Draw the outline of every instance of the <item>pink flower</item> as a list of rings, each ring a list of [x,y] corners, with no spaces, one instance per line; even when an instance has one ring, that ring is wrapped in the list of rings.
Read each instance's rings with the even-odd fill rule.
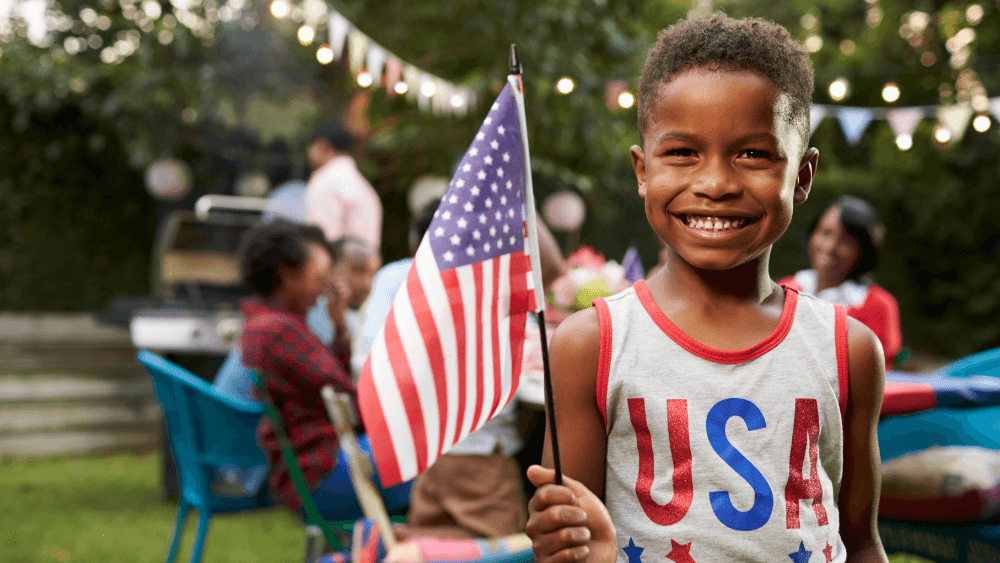
[[[582,246],[568,257],[568,261],[572,266],[591,269],[599,271],[604,266],[605,260],[604,256],[596,252],[591,246]]]

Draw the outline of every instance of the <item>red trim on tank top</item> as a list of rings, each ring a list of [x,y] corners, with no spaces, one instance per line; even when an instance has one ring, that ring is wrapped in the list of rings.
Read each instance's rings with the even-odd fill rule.
[[[608,386],[612,349],[612,327],[610,309],[603,298],[598,298],[591,303],[596,309],[599,321],[600,336],[599,359],[596,383],[596,402],[606,428],[607,426],[607,415],[606,411]]]
[[[639,280],[633,286],[642,305],[652,319],[667,336],[680,346],[689,352],[704,359],[718,363],[731,364],[743,363],[759,357],[776,347],[787,335],[791,328],[798,298],[798,292],[791,288],[785,288],[785,297],[781,316],[778,324],[771,334],[756,344],[747,348],[732,351],[720,350],[707,346],[690,337],[669,320],[656,303],[643,280]]]
[[[846,415],[849,387],[849,367],[847,325],[847,313],[845,308],[840,305],[834,305],[835,311],[835,338],[838,375],[839,404],[842,417],[842,420],[846,420]]]

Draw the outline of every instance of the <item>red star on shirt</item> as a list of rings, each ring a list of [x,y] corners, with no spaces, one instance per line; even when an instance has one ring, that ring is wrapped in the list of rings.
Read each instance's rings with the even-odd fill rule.
[[[833,547],[827,541],[826,547],[822,550],[825,557],[827,563],[830,563],[832,560],[832,555]]]
[[[690,551],[692,543],[690,542],[686,544],[680,544],[671,538],[671,544],[672,550],[666,557],[671,559],[677,563],[696,563],[694,559],[690,556]]]

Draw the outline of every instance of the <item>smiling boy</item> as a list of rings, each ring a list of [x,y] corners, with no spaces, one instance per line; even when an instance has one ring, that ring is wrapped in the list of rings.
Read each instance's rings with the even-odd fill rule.
[[[553,336],[551,359],[565,486],[554,486],[554,472],[534,465],[528,476],[539,489],[530,503],[529,533],[538,563],[675,561],[834,562],[887,561],[875,527],[880,476],[876,430],[884,376],[882,350],[873,333],[838,307],[776,284],[767,271],[771,247],[790,224],[793,206],[806,201],[818,160],[818,150],[807,147],[813,72],[807,55],[781,26],[759,19],[734,20],[718,13],[709,20],[681,22],[663,31],[647,58],[640,84],[639,126],[641,146],[632,146],[631,157],[649,224],[668,247],[665,265],[647,280],[566,319]],[[552,467],[548,440],[542,464]]]

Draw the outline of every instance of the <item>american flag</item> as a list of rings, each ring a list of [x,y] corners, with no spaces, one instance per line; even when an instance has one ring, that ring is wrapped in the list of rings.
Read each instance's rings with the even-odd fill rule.
[[[358,387],[360,408],[383,486],[390,486],[416,477],[448,449],[481,426],[510,401],[518,385],[527,313],[536,306],[526,233],[524,184],[525,160],[521,128],[512,88],[509,83],[496,100],[461,162],[416,253],[405,283],[396,294],[390,311],[361,372]]]

